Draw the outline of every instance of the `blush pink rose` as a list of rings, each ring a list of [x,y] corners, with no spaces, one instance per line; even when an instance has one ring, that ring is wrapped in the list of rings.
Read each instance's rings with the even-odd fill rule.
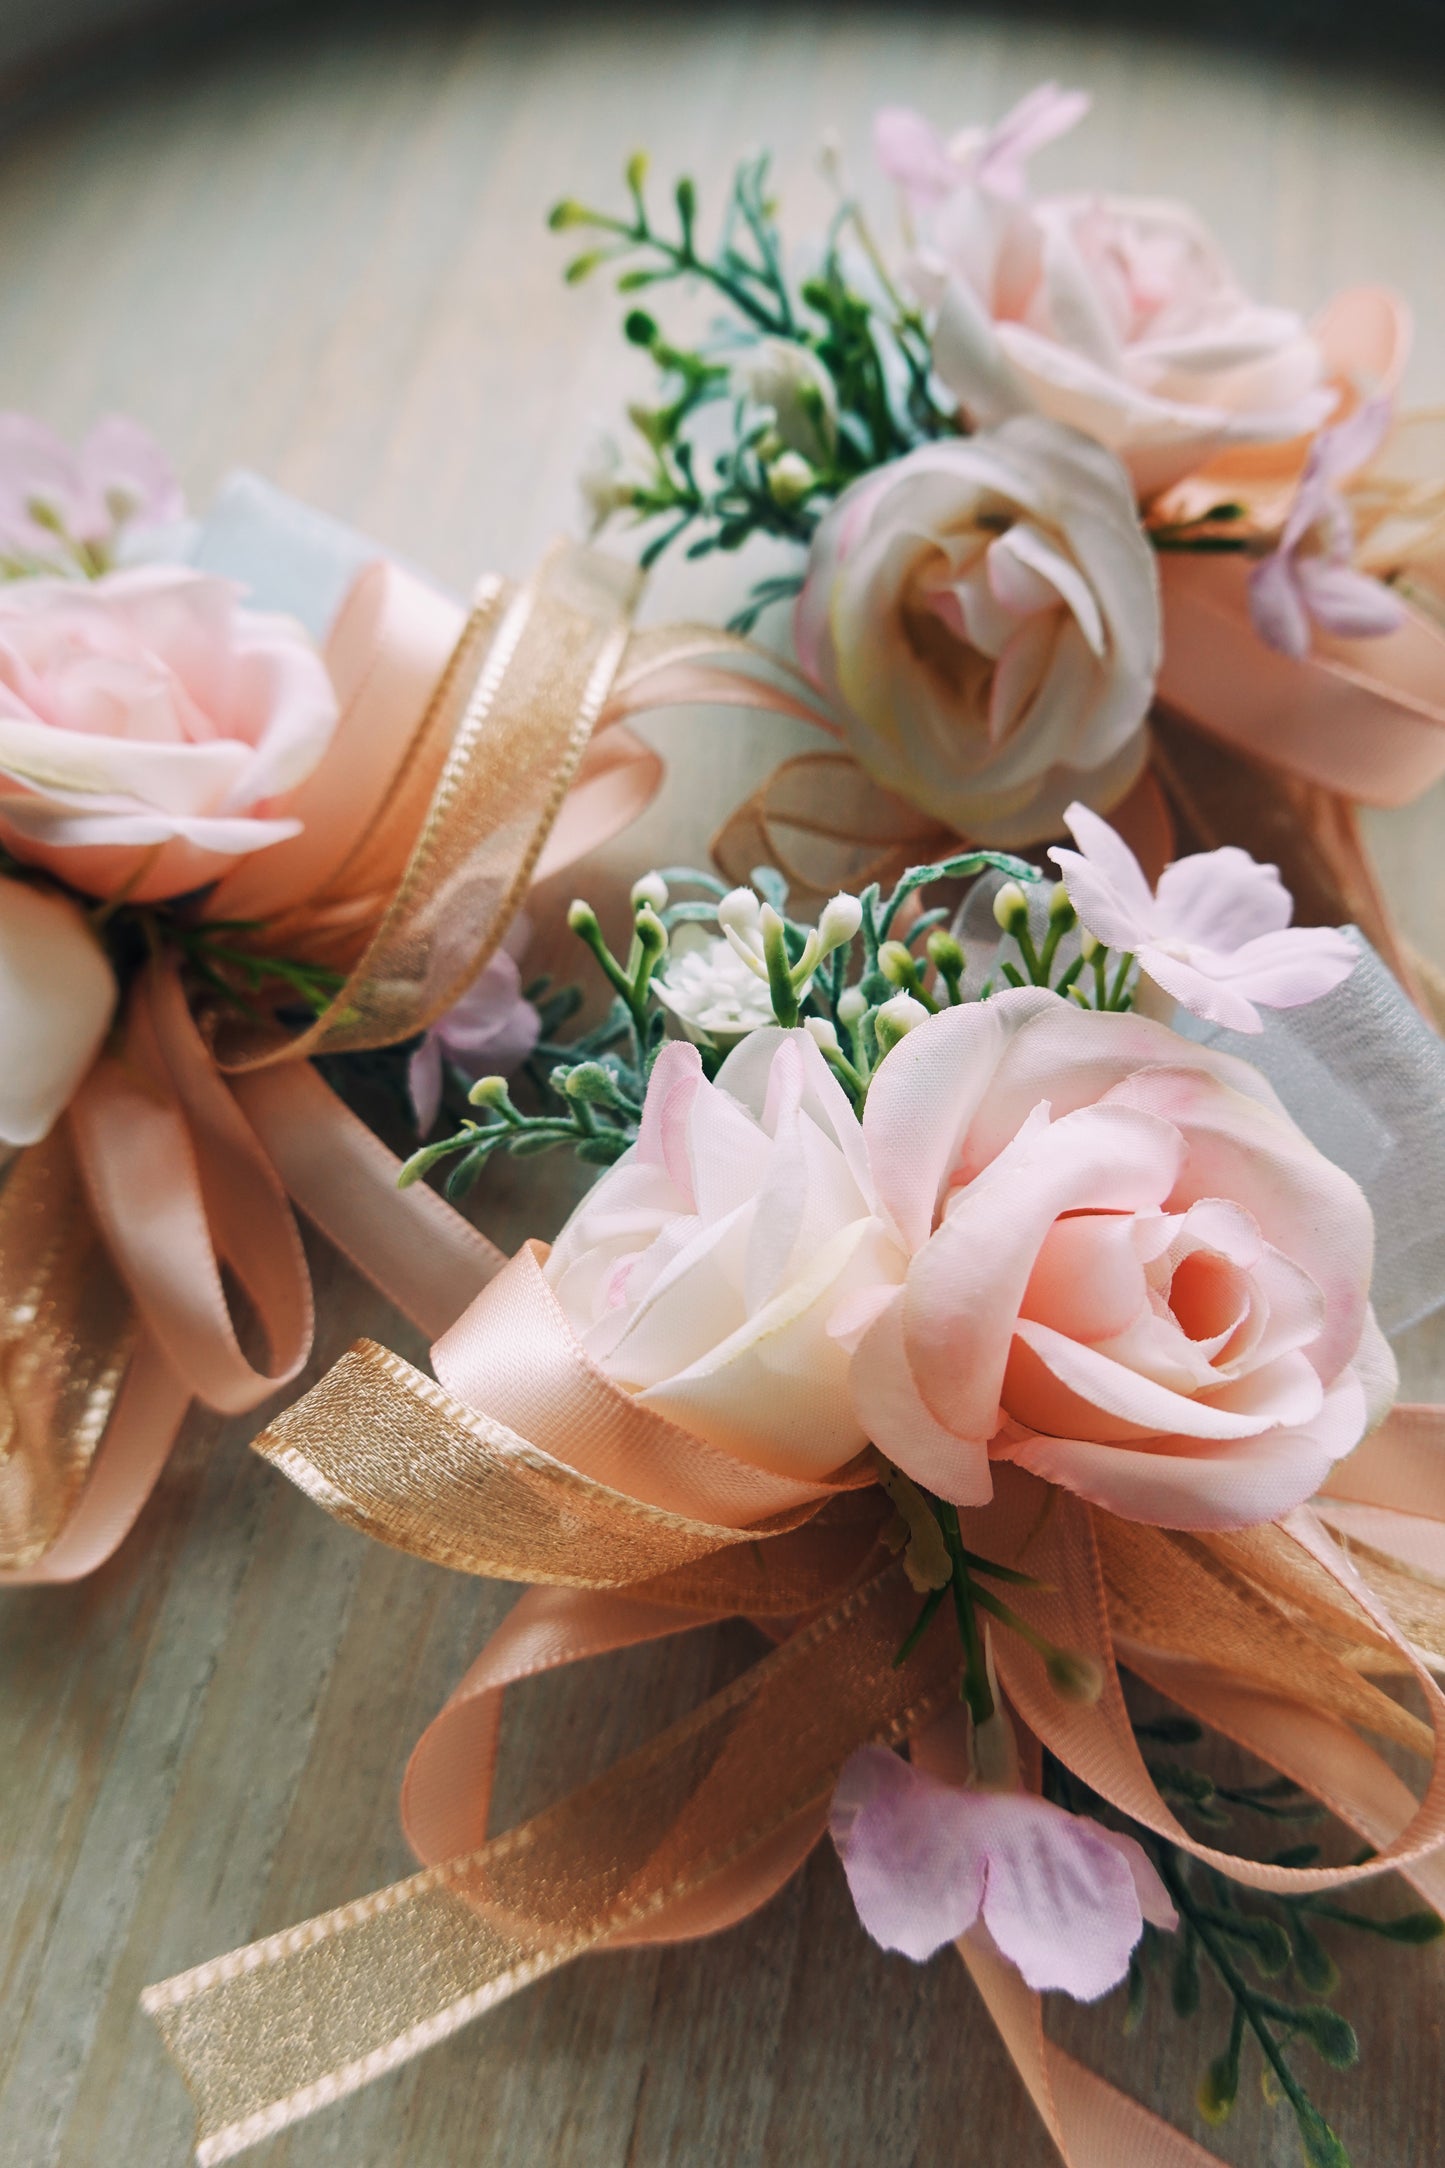
[[[323,660],[298,624],[243,608],[233,584],[186,569],[156,566],[118,572],[85,584],[42,577],[0,589],[0,840],[11,853],[87,893],[151,902],[205,886],[244,856],[298,833],[299,823],[287,814],[287,798],[318,764],[337,726],[337,701]]]
[[[1135,781],[1146,757],[1144,724],[1160,655],[1160,627],[1155,558],[1140,528],[1127,476],[1114,457],[1075,432],[1033,415],[976,436],[926,446],[856,481],[827,513],[814,537],[793,627],[799,661],[835,704],[857,761],[885,787],[979,842],[1018,846],[1057,833],[1065,807],[1077,796],[1102,809],[1117,803]]]
[[[851,1387],[859,1420],[878,1447],[930,1491],[969,1507],[989,1500],[991,1459],[1010,1459],[1124,1517],[1179,1528],[1229,1528],[1271,1519],[1308,1497],[1390,1404],[1395,1367],[1368,1306],[1374,1227],[1362,1192],[1300,1133],[1256,1071],[1135,1014],[1082,1012],[1044,990],[1027,989],[945,1012],[911,1032],[881,1064],[862,1121],[878,1202],[911,1254],[904,1283],[863,1296],[833,1327],[855,1347]]]

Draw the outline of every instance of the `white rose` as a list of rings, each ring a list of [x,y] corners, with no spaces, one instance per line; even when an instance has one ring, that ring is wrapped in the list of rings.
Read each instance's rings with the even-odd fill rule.
[[[705,1081],[696,1049],[678,1042],[664,1048],[652,1071],[639,1141],[592,1189],[564,1228],[548,1258],[545,1274],[584,1352],[617,1384],[684,1429],[738,1460],[780,1476],[818,1482],[850,1462],[868,1442],[848,1395],[848,1350],[829,1330],[849,1298],[901,1279],[904,1257],[877,1217],[861,1130],[851,1107],[808,1034],[772,1028],[752,1034],[725,1062],[715,1085]]]
[[[45,1136],[96,1058],[114,1012],[117,990],[109,964],[81,909],[62,896],[19,881],[0,878],[0,1142],[14,1146],[34,1144]]]
[[[1115,457],[1079,434],[1036,416],[1023,416],[977,436],[927,445],[859,480],[829,510],[814,539],[793,629],[800,663],[836,704],[858,762],[889,789],[980,843],[1016,845],[1056,834],[1074,797],[1105,810],[1129,790],[1145,759],[1144,725],[1161,649],[1155,558],[1139,526],[1129,479]]]

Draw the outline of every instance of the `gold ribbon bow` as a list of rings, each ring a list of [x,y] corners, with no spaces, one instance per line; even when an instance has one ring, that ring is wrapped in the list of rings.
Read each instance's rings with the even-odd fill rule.
[[[957,1699],[961,1653],[943,1619],[899,1662],[919,1602],[879,1536],[887,1509],[863,1470],[807,1487],[749,1471],[738,1477],[579,1358],[531,1249],[519,1254],[432,1352],[440,1384],[366,1341],[271,1426],[257,1447],[335,1516],[415,1555],[531,1584],[412,1755],[404,1816],[424,1869],[408,1881],[148,1989],[144,1998],[198,2103],[205,2168],[357,2089],[586,1949],[703,1935],[742,1917],[780,1887],[822,1832],[839,1767],[858,1745],[920,1736]],[[966,1544],[1031,1578],[1010,1596],[1035,1633],[1096,1662],[1105,1684],[1092,1707],[1060,1699],[1033,1647],[1006,1631],[995,1642],[1000,1683],[1036,1739],[1115,1808],[1240,1881],[1277,1895],[1338,1888],[1398,1868],[1438,1907],[1445,1902],[1445,1701],[1422,1652],[1445,1658],[1445,1410],[1402,1409],[1342,1467],[1320,1507],[1238,1535],[1184,1536],[1120,1521],[1003,1464],[991,1505],[961,1516]],[[486,1833],[505,1686],[540,1671],[737,1613],[762,1622],[780,1644],[721,1694],[557,1807],[498,1837]],[[1379,1854],[1363,1866],[1291,1868],[1221,1854],[1180,1827],[1142,1762],[1119,1685],[1119,1660],[1330,1804]],[[1069,2168],[1205,2168],[1211,2157],[1048,2042],[1040,2001],[977,1935],[959,1946]],[[1361,1733],[1393,1740],[1429,1765],[1419,1800]],[[1413,1675],[1429,1719],[1421,1723],[1373,1681]],[[1325,1519],[1371,1542],[1361,1577],[1326,1530]],[[1408,1635],[1385,1606],[1404,1593]]]
[[[327,646],[342,717],[329,754],[290,802],[301,833],[239,863],[205,899],[203,917],[256,927],[243,938],[256,954],[341,968],[346,982],[317,1021],[297,1035],[194,1008],[174,957],[162,954],[131,983],[119,1029],[48,1139],[18,1156],[0,1193],[0,1581],[64,1581],[91,1571],[124,1539],[157,1476],[192,1397],[226,1413],[246,1410],[297,1375],[311,1350],[313,1298],[293,1210],[296,1206],[427,1335],[439,1334],[503,1263],[500,1253],[427,1187],[396,1191],[397,1160],[330,1092],[307,1058],[398,1043],[429,1026],[460,995],[504,936],[529,887],[625,826],[657,790],[662,763],[621,721],[688,697],[795,711],[797,701],[759,677],[707,671],[699,658],[744,645],[693,627],[634,633],[635,571],[596,552],[561,546],[523,586],[487,577],[468,614],[392,565],[373,565],[351,590]]]

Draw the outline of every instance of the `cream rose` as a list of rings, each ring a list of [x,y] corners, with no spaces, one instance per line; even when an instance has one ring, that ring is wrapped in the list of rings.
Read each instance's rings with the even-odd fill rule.
[[[243,608],[232,584],[185,569],[146,566],[86,583],[34,578],[0,590],[0,838],[14,855],[91,894],[154,901],[206,885],[245,855],[296,834],[299,824],[285,814],[287,797],[321,760],[337,724],[337,704],[325,665],[299,625]]]
[[[1056,833],[1073,798],[1105,810],[1128,791],[1145,761],[1144,723],[1161,649],[1155,558],[1139,527],[1128,477],[1113,457],[1074,432],[1036,417],[1021,417],[976,437],[926,446],[858,481],[832,506],[815,535],[794,624],[798,660],[835,703],[859,763],[886,787],[979,842],[1019,845]]]
[[[877,1218],[861,1131],[850,1105],[807,1034],[770,1028],[753,1034],[725,1062],[715,1085],[706,1082],[696,1048],[679,1043],[665,1047],[652,1072],[639,1141],[594,1187],[564,1228],[547,1261],[546,1276],[583,1349],[609,1377],[648,1406],[735,1458],[780,1476],[820,1481],[853,1459],[869,1440],[849,1397],[849,1355],[828,1329],[838,1306],[903,1273],[904,1258]]]
[[[1296,312],[1257,303],[1243,291],[1210,233],[1185,205],[1164,201],[1074,195],[1003,205],[969,186],[938,212],[940,248],[925,260],[925,282],[941,295],[934,358],[941,379],[978,423],[1030,408],[1078,429],[1119,455],[1141,497],[1151,498],[1232,446],[1286,441],[1322,426],[1338,400],[1318,337]]]
[[[859,1421],[880,1449],[932,1491],[970,1507],[991,1496],[990,1459],[1010,1459],[1124,1517],[1180,1528],[1226,1528],[1271,1519],[1315,1492],[1331,1463],[1351,1450],[1394,1397],[1395,1367],[1368,1305],[1374,1227],[1363,1193],[1301,1135],[1257,1072],[1134,1014],[1083,1013],[1044,990],[1027,989],[942,1013],[909,1035],[881,1064],[862,1120],[877,1197],[911,1255],[904,1284],[862,1296],[833,1325],[856,1348],[851,1384]]]
[[[109,962],[80,909],[65,897],[22,881],[0,878],[0,1142],[14,1147],[36,1143],[47,1133],[95,1059],[114,1014],[117,992]]]

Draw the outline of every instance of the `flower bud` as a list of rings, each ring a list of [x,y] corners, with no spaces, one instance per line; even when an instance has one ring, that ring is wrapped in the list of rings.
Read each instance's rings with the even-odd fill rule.
[[[836,1014],[839,1021],[850,1030],[859,1023],[867,1012],[869,1003],[860,986],[855,985],[845,989],[839,997],[836,1006]]]
[[[567,923],[570,930],[585,937],[598,932],[598,920],[594,909],[586,900],[578,898],[568,908]]]
[[[509,1089],[507,1079],[499,1075],[490,1075],[479,1079],[473,1084],[468,1093],[468,1099],[471,1104],[479,1106],[500,1107],[509,1100]]]
[[[769,493],[780,507],[788,509],[804,501],[813,489],[817,478],[814,468],[800,453],[784,450],[768,469],[767,478]]]
[[[820,915],[817,928],[821,951],[825,955],[851,942],[856,936],[861,925],[862,907],[858,898],[844,891],[830,898]]]
[[[1028,904],[1023,889],[1018,883],[1009,881],[1000,888],[993,901],[993,915],[998,926],[1007,934],[1014,935],[1027,930],[1029,922]]]
[[[915,961],[906,945],[896,940],[890,940],[881,945],[878,954],[878,966],[884,977],[895,987],[909,987],[915,975],[916,969]]]
[[[729,892],[718,904],[716,915],[720,926],[746,940],[755,937],[759,924],[761,906],[758,897],[750,888],[738,887]]]
[[[644,954],[654,958],[661,957],[668,945],[667,931],[661,920],[649,906],[645,905],[637,911],[634,922],[636,935]]]
[[[1080,951],[1085,963],[1092,963],[1095,957],[1107,952],[1104,944],[1092,933],[1086,930],[1081,933],[1080,942]]]
[[[955,984],[963,978],[966,968],[966,957],[963,947],[954,934],[945,928],[937,927],[928,937],[926,951],[930,962],[946,981]]]
[[[1060,882],[1053,887],[1049,901],[1049,916],[1051,924],[1057,925],[1065,932],[1076,923],[1077,914],[1064,884]]]
[[[1097,1663],[1084,1655],[1064,1650],[1055,1650],[1047,1659],[1046,1667],[1049,1680],[1055,1691],[1065,1700],[1091,1706],[1098,1701],[1103,1688],[1103,1675]]]
[[[879,1006],[875,1015],[875,1024],[880,1048],[885,1054],[906,1035],[928,1021],[929,1011],[911,994],[900,992]]]
[[[836,1030],[830,1021],[820,1017],[810,1016],[803,1019],[803,1028],[826,1057],[842,1053]]]
[[[669,892],[666,883],[658,872],[652,871],[639,878],[633,885],[630,892],[630,901],[635,911],[645,906],[659,913],[667,904]]]

